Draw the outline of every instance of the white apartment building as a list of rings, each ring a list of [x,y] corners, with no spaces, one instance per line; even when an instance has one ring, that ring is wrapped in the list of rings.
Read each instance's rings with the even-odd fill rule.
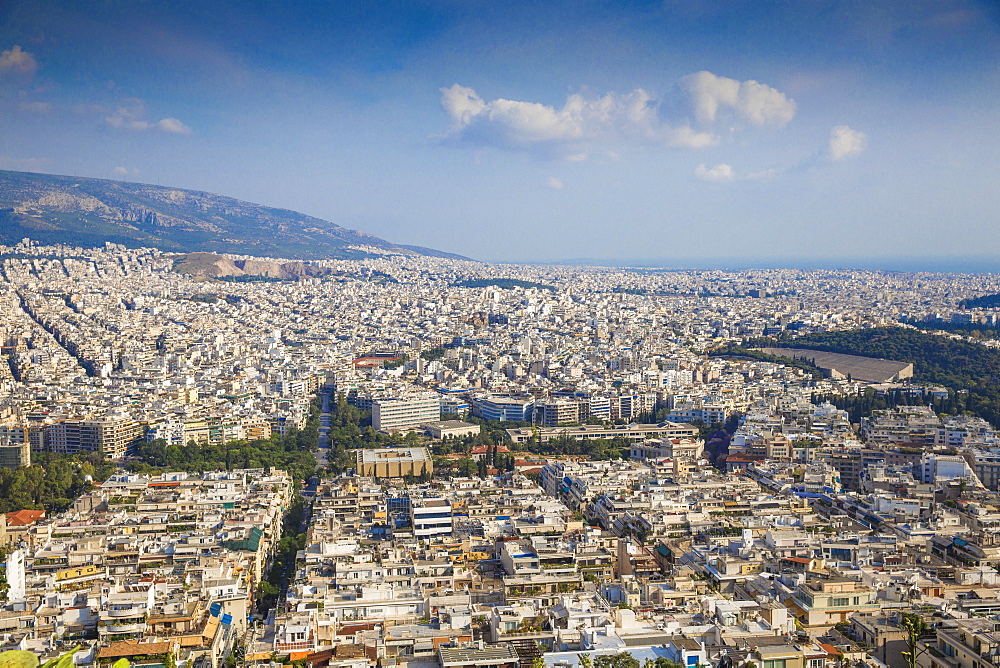
[[[441,416],[440,409],[440,400],[437,394],[430,393],[396,398],[381,398],[372,400],[372,425],[375,430],[384,431],[414,427],[426,422],[439,421]]]
[[[411,498],[410,513],[414,536],[416,539],[438,536],[450,535],[453,530],[452,526],[453,516],[451,503],[448,499],[440,498]]]

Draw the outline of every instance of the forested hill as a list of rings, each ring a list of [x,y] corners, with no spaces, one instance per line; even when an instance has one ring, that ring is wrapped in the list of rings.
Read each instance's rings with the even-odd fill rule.
[[[914,363],[914,380],[942,385],[953,390],[969,389],[968,395],[956,396],[958,411],[967,410],[988,420],[996,426],[1000,426],[1000,350],[973,343],[900,327],[877,328],[809,334],[790,340],[788,344],[801,348],[910,362]],[[750,343],[774,346],[774,339],[759,339]]]

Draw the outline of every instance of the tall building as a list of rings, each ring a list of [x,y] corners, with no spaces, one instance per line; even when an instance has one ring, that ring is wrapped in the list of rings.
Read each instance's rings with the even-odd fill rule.
[[[586,419],[585,415],[581,419],[581,403],[572,399],[562,398],[552,398],[545,401],[537,402],[534,407],[533,420],[536,424],[546,427],[555,427],[563,425],[578,424]]]
[[[3,565],[4,575],[9,587],[7,594],[7,600],[11,602],[18,602],[24,600],[26,593],[26,578],[25,561],[26,551],[23,549],[14,549],[9,552],[6,561]]]
[[[414,537],[418,539],[436,536],[450,535],[452,531],[452,506],[449,500],[442,498],[411,498],[410,511]]]
[[[22,433],[22,438],[17,440],[12,439],[7,435],[0,433],[0,467],[9,468],[16,468],[19,466],[30,466],[31,462],[31,452],[30,443],[26,431]]]
[[[386,431],[416,427],[425,422],[439,421],[441,416],[440,411],[440,400],[437,394],[429,393],[397,398],[380,398],[372,401],[372,425],[375,430]]]
[[[129,417],[114,416],[79,418],[70,419],[52,424],[46,430],[46,446],[49,451],[60,453],[98,452],[106,459],[119,459],[124,457],[142,440],[144,429],[142,425]]]
[[[508,397],[493,396],[487,397],[474,398],[472,402],[472,412],[474,416],[489,420],[502,421],[514,421],[527,422],[531,420],[532,412],[535,401],[533,397]]]

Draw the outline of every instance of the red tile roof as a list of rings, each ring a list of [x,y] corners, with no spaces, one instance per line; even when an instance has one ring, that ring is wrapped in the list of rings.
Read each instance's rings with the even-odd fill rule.
[[[833,656],[841,656],[844,654],[834,646],[829,644],[820,642],[819,645],[822,649],[826,651],[828,655]]]
[[[22,510],[6,513],[6,525],[11,527],[24,526],[30,525],[45,518],[45,510],[36,510],[22,509]]]
[[[148,642],[128,641],[112,642],[109,646],[100,648],[98,652],[98,658],[114,658],[144,655],[162,654],[172,650],[172,642]]]

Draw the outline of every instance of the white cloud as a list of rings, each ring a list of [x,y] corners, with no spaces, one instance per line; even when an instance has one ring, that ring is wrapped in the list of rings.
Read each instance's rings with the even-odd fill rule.
[[[472,118],[479,114],[485,108],[485,104],[473,89],[454,84],[451,88],[441,88],[442,98],[441,104],[445,111],[452,119],[456,127],[460,128],[469,124]]]
[[[569,101],[561,112],[548,106],[536,103],[499,99],[489,104],[488,117],[489,121],[504,132],[507,139],[514,143],[530,144],[540,142],[577,140],[583,136],[585,119],[581,114],[581,109],[569,109]]]
[[[457,84],[441,89],[441,106],[452,122],[448,138],[473,145],[532,151],[550,157],[580,160],[598,148],[604,154],[623,144],[690,149],[700,149],[720,144],[721,136],[708,126],[719,118],[722,110],[730,110],[729,119],[761,126],[784,126],[795,115],[795,103],[781,92],[752,80],[741,82],[702,71],[683,78],[679,84],[680,99],[664,102],[642,88],[625,94],[609,93],[595,98],[573,93],[561,107],[530,101],[504,99],[484,100],[474,89]]]
[[[701,71],[682,78],[679,86],[688,96],[696,120],[703,125],[714,123],[722,109],[731,109],[738,119],[747,121],[754,125],[762,126],[766,125],[782,127],[792,120],[796,111],[796,103],[778,90],[754,80],[741,81],[719,76],[707,71]]]
[[[545,183],[546,187],[555,190],[563,190],[565,186],[561,180],[553,176],[547,178]]]
[[[538,103],[500,98],[486,103],[473,89],[456,84],[448,88],[441,88],[441,105],[451,119],[453,136],[478,144],[495,145],[511,148],[525,148],[542,144],[563,144],[593,139],[610,130],[614,123],[616,113],[624,110],[616,108],[616,100],[611,95],[595,100],[588,100],[579,95],[571,95],[561,109]],[[576,150],[574,156],[581,155]]]
[[[9,73],[32,76],[38,68],[37,62],[33,54],[22,50],[19,45],[14,45],[11,49],[0,52],[0,75]]]
[[[149,129],[150,125],[147,121],[143,120],[146,114],[145,102],[137,98],[130,98],[123,101],[121,105],[117,107],[111,115],[105,117],[105,121],[109,126],[117,128],[124,128],[134,130],[144,130]]]
[[[730,182],[737,178],[732,167],[730,165],[723,163],[709,169],[705,164],[700,164],[695,171],[695,175],[699,178],[706,181],[719,183]]]
[[[112,169],[112,175],[118,178],[123,179],[128,176],[129,172],[127,168],[121,166],[117,166]]]
[[[689,93],[696,119],[703,124],[715,122],[719,106],[735,107],[738,98],[740,85],[737,80],[717,76],[707,71],[701,71],[682,78],[681,83],[681,88]]]
[[[716,135],[708,132],[698,132],[694,130],[689,126],[683,126],[678,128],[672,129],[666,133],[668,146],[683,148],[696,148],[694,149],[709,147],[718,144],[720,138]]]
[[[173,134],[188,135],[192,134],[192,129],[176,118],[169,117],[160,120],[155,125],[161,131]]]
[[[111,115],[105,117],[105,123],[112,127],[138,131],[143,131],[153,129],[172,134],[188,135],[192,133],[191,129],[178,119],[170,117],[154,122],[146,120],[147,111],[143,100],[136,98],[128,98],[122,102]]]
[[[829,142],[829,151],[831,159],[835,161],[855,156],[863,152],[867,145],[867,135],[860,131],[855,130],[845,125],[832,127]]]

